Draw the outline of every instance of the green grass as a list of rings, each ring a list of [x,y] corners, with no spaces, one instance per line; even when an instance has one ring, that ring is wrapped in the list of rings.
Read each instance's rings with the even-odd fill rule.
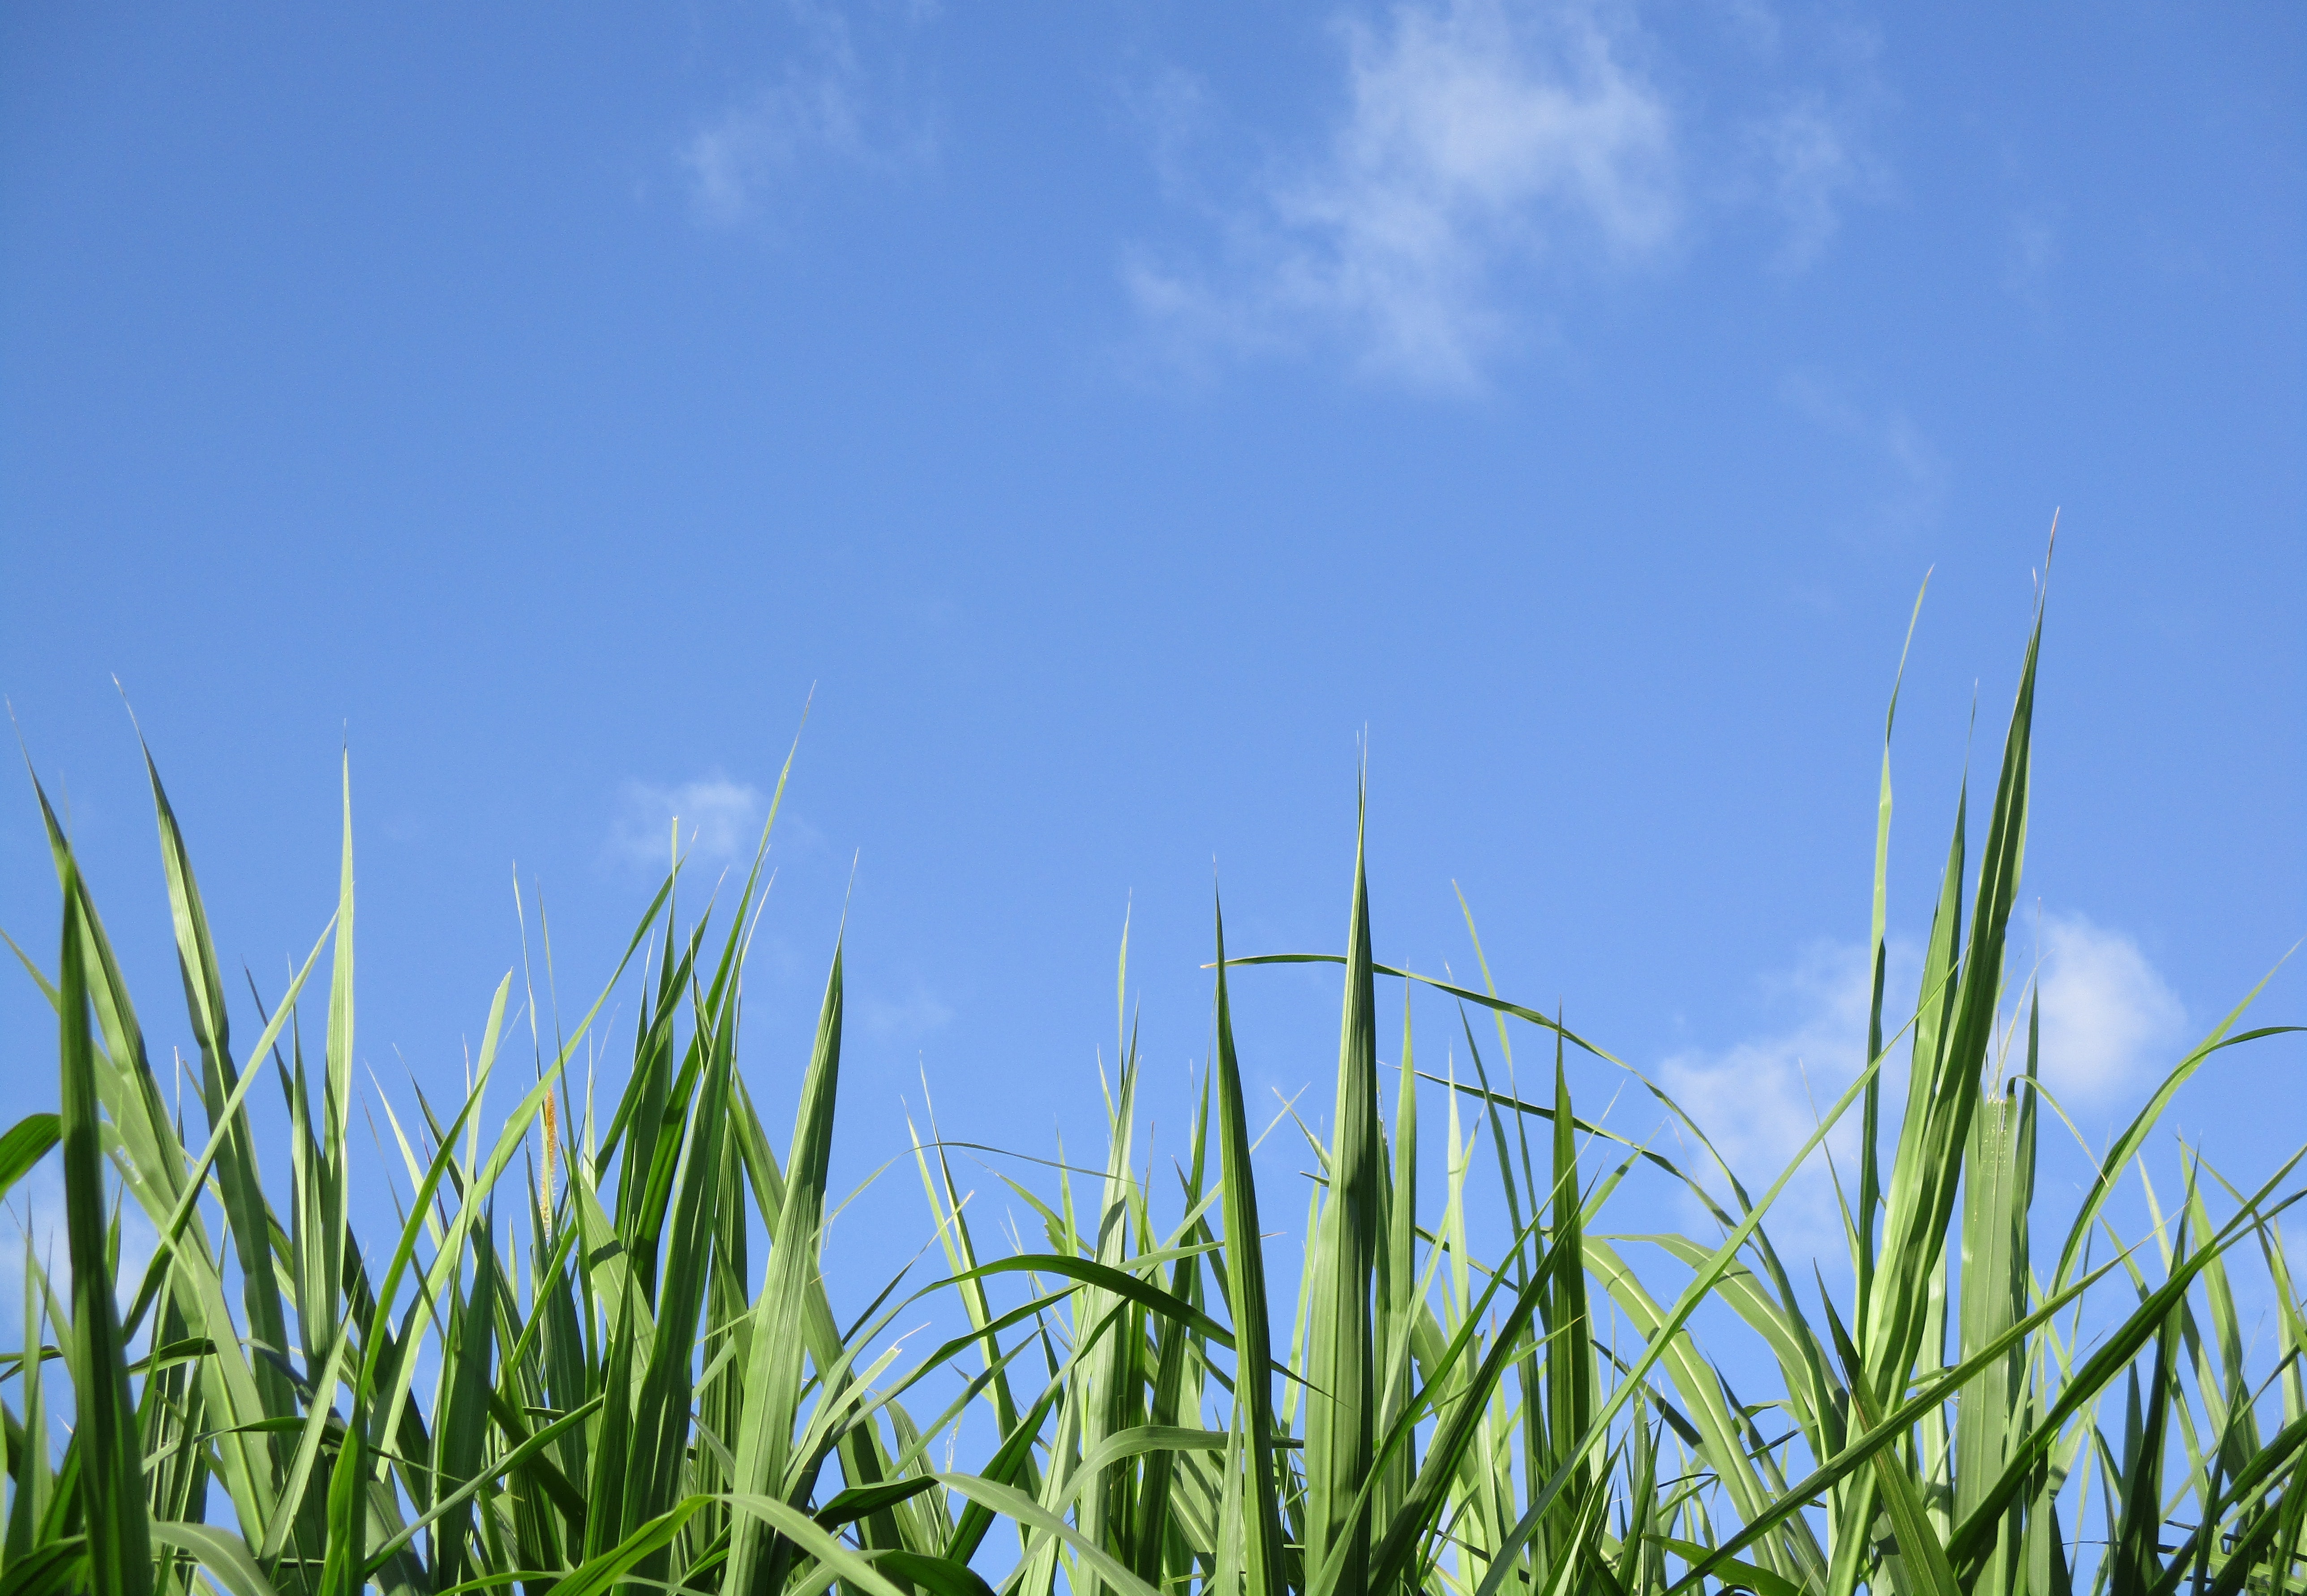
[[[598,1001],[550,1057],[505,1063],[510,976],[497,989],[462,1102],[378,1103],[404,1166],[399,1231],[357,1240],[354,1186],[354,882],[350,799],[334,922],[243,1049],[191,863],[156,769],[150,778],[192,1039],[189,1115],[174,1111],[69,841],[40,794],[64,903],[55,964],[23,959],[57,1014],[60,1104],[0,1139],[0,1185],[61,1154],[68,1292],[27,1242],[21,1336],[0,1369],[9,1472],[0,1592],[707,1592],[865,1596],[1147,1596],[1194,1587],[1218,1596],[1654,1596],[1660,1592],[2219,1592],[2307,1590],[2307,1314],[2279,1233],[2299,1159],[2242,1188],[2182,1147],[2175,1186],[2149,1181],[2148,1140],[2176,1091],[2214,1053],[2282,1029],[2238,1030],[2242,1007],[2172,1067],[2064,1214],[2043,1212],[2036,1002],[2005,954],[2026,833],[2037,618],[1976,859],[1959,812],[1917,992],[1884,990],[1891,778],[1885,724],[1867,1063],[1803,1151],[1855,1119],[1860,1154],[1841,1192],[1851,1287],[1797,1277],[1765,1223],[1802,1160],[1754,1196],[1719,1162],[1686,1169],[1578,1115],[1570,1057],[1640,1073],[1531,1007],[1376,964],[1359,846],[1343,952],[1282,957],[1339,965],[1344,999],[1329,1134],[1301,1127],[1316,1166],[1294,1296],[1259,1235],[1292,1219],[1257,1189],[1229,991],[1272,957],[1231,957],[1214,916],[1212,1045],[1185,1156],[1159,1183],[1137,1144],[1138,1051],[1125,1026],[1102,1172],[1008,1187],[1042,1231],[1037,1248],[983,1253],[933,1126],[911,1141],[945,1278],[838,1320],[819,1273],[845,1011],[836,950],[789,1143],[774,1142],[738,1067],[745,950],[760,889],[759,862],[725,909],[682,925],[673,877],[642,914],[613,976],[641,992],[623,1086],[604,1118],[570,1064],[600,1049]],[[1379,982],[1447,997],[1471,1081],[1420,1068],[1406,1003],[1397,1067],[1380,1070]],[[1611,1235],[1610,1200],[1628,1178],[1669,1181],[1713,1220],[1694,1234]],[[913,1363],[870,1352],[897,1313],[935,1297],[960,1334]],[[1488,1027],[1552,1059],[1547,1089],[1521,1098],[1484,1064]],[[292,1125],[287,1167],[261,1168],[245,1097],[268,1073]],[[133,1204],[159,1239],[140,1276],[118,1275],[121,1204]],[[2134,1178],[2152,1206],[2145,1231],[2117,1236],[2109,1203]],[[2234,1271],[2276,1304],[2263,1330],[2241,1322]],[[1773,1389],[1732,1393],[1729,1364],[1776,1370]],[[1661,1091],[1682,1146],[1711,1145]],[[941,1466],[970,1418],[971,1467]]]

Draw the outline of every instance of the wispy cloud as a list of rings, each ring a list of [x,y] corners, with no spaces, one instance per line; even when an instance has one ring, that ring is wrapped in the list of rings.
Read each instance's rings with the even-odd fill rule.
[[[2047,207],[2035,207],[2017,212],[2011,219],[2005,244],[2004,289],[2034,309],[2041,310],[2046,302],[2049,281],[2061,259],[2060,238],[2054,212]]]
[[[1539,262],[1599,261],[1620,264],[1651,259],[1673,238],[1677,220],[1673,121],[1663,98],[1639,69],[1630,40],[1586,7],[1516,8],[1495,0],[1401,5],[1380,24],[1343,21],[1346,106],[1318,158],[1271,173],[1248,204],[1224,220],[1229,258],[1220,270],[1162,265],[1142,253],[1125,267],[1127,283],[1145,313],[1190,335],[1247,343],[1324,335],[1344,338],[1364,365],[1428,388],[1463,388],[1478,382],[1486,356],[1515,331],[1502,279]]]
[[[750,855],[757,845],[765,813],[765,798],[757,787],[716,775],[672,786],[630,780],[621,787],[608,845],[612,856],[627,862],[661,869],[670,863],[674,826],[678,821],[682,850],[694,862],[725,862]]]
[[[922,982],[916,979],[904,996],[895,999],[870,992],[859,994],[857,1011],[867,1031],[877,1038],[899,1041],[917,1039],[942,1027],[953,1018],[954,1010]]]
[[[890,80],[895,71],[870,68],[845,13],[804,3],[789,8],[802,33],[799,49],[772,82],[696,126],[676,153],[695,214],[705,222],[726,226],[753,219],[812,161],[888,172],[933,159],[937,145],[934,124],[922,110],[917,98],[899,92]]]
[[[1854,445],[1883,485],[1872,509],[1873,530],[1904,533],[1927,525],[1935,519],[1944,497],[1949,472],[1943,457],[1923,429],[1898,405],[1878,408],[1863,405],[1823,373],[1805,369],[1789,373],[1780,384],[1781,400],[1822,430]]]
[[[1755,123],[1752,133],[1769,202],[1782,224],[1783,235],[1772,263],[1781,272],[1799,272],[1814,264],[1840,230],[1846,210],[1855,202],[1879,197],[1886,186],[1885,174],[1865,141],[1853,113],[1831,105],[1822,94],[1812,91]]]

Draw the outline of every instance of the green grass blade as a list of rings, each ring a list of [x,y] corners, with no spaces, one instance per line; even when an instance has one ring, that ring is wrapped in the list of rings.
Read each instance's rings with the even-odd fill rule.
[[[4,1197],[16,1182],[59,1143],[62,1133],[59,1115],[45,1112],[37,1112],[25,1116],[0,1139],[0,1197]]]
[[[233,1596],[275,1596],[275,1587],[257,1566],[243,1537],[228,1530],[201,1523],[155,1520],[150,1527],[153,1540],[190,1554]]]
[[[213,1131],[229,1127],[229,1146],[218,1163],[218,1181],[242,1277],[242,1297],[252,1338],[279,1347],[287,1344],[287,1324],[270,1245],[270,1214],[262,1188],[254,1134],[237,1102],[240,1083],[231,1051],[229,1014],[221,969],[184,838],[148,746],[144,752],[158,826],[179,965],[194,1039],[201,1055],[203,1103]],[[257,1369],[257,1386],[269,1412],[278,1416],[294,1412],[293,1397],[279,1373],[267,1365]],[[261,1059],[267,1044],[262,1041],[252,1057]],[[294,1003],[294,990],[281,1008]]]
[[[1306,1556],[1309,1567],[1322,1566],[1342,1547],[1341,1588],[1359,1592],[1364,1586],[1369,1540],[1368,1518],[1352,1509],[1373,1451],[1376,1403],[1372,1297],[1377,1257],[1384,1242],[1384,1171],[1377,1109],[1374,977],[1361,814],[1358,813],[1357,845],[1331,1154],[1331,1179],[1320,1221],[1320,1259],[1313,1282],[1308,1331],[1307,1379],[1318,1394],[1308,1398],[1306,1429]]]
[[[1274,1477],[1274,1419],[1271,1382],[1264,1372],[1272,1363],[1269,1302],[1248,1126],[1227,986],[1222,904],[1214,899],[1217,959],[1214,1002],[1214,1048],[1227,1291],[1236,1337],[1236,1396],[1243,1415],[1246,1446],[1241,1550],[1245,1596],[1282,1596],[1285,1587],[1282,1557],[1283,1534]]]
[[[59,980],[60,1125],[73,1305],[69,1332],[77,1407],[74,1444],[81,1454],[81,1501],[90,1541],[90,1572],[98,1589],[122,1596],[150,1596],[153,1570],[142,1461],[106,1232],[102,1146],[84,950],[88,940],[77,865],[67,861]]]
[[[733,1483],[742,1495],[785,1497],[794,1424],[801,1407],[807,1293],[819,1271],[819,1238],[828,1180],[844,1011],[843,954],[837,945],[821,1005],[811,1060],[802,1085],[802,1101],[767,1277],[752,1312],[750,1368],[747,1373]],[[758,1514],[732,1525],[733,1540],[725,1589],[733,1596],[768,1596],[777,1583],[771,1565],[771,1525]]]

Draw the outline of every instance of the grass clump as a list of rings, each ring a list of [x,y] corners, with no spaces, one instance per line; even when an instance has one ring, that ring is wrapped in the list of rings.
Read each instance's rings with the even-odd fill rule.
[[[0,1596],[48,1592],[720,1592],[738,1596],[1656,1596],[1702,1592],[2161,1595],[2307,1590],[2307,1317],[2278,1226],[2299,1158],[2243,1190],[2191,1155],[2148,1236],[2116,1238],[2107,1208],[2175,1092],[2216,1051],[2268,1035],[2230,1017],[2178,1062],[2103,1156],[2071,1215],[2039,1212],[2037,1013],[2004,956],[2027,828],[2037,617],[1977,860],[1960,811],[1913,1005],[1885,991],[1886,746],[1866,1062],[1802,1153],[1855,1119],[1859,1154],[1842,1202],[1852,1285],[1844,1296],[1790,1272],[1765,1222],[1802,1159],[1754,1196],[1721,1164],[1690,1171],[1578,1116],[1570,1056],[1631,1068],[1531,1007],[1376,964],[1359,849],[1342,953],[1231,957],[1215,922],[1212,1051],[1175,1192],[1152,1190],[1134,1142],[1140,1068],[1131,1036],[1111,1085],[1109,1153],[1088,1193],[1011,1185],[1042,1223],[1041,1249],[984,1257],[934,1129],[912,1145],[947,1276],[842,1324],[819,1272],[845,1015],[841,954],[831,963],[791,1139],[772,1140],[739,1065],[745,952],[760,886],[759,859],[720,925],[676,919],[677,865],[639,921],[616,971],[641,992],[626,1081],[605,1120],[570,1077],[601,1004],[492,1111],[513,982],[498,986],[462,1102],[382,1104],[412,1197],[398,1231],[366,1247],[353,1233],[354,897],[349,801],[335,919],[243,1049],[187,852],[156,768],[150,780],[192,1038],[192,1121],[174,1111],[69,840],[39,794],[64,900],[55,965],[24,959],[57,1015],[60,1111],[30,1116],[0,1140],[0,1188],[61,1148],[68,1291],[27,1244],[21,1338],[4,1366],[8,1484]],[[1245,968],[1284,958],[1338,965],[1344,991],[1334,1112],[1307,1140],[1317,1164],[1296,1291],[1271,1279],[1229,991]],[[1380,980],[1434,989],[1459,1006],[1471,1081],[1419,1070],[1406,1008],[1391,1105],[1378,1065]],[[1713,1221],[1699,1233],[1614,1237],[1601,1221],[1619,1183],[1642,1168],[1681,1184]],[[1468,1014],[1551,1051],[1550,1091],[1497,1089]],[[869,1353],[897,1311],[931,1295],[966,1327],[913,1364]],[[1775,1372],[1766,1400],[1743,1397],[1698,1336],[1702,1311],[1754,1336],[1738,1367]],[[268,1072],[288,1112],[287,1168],[262,1170],[246,1096]],[[2255,1257],[2275,1303],[2271,1351],[2248,1349],[2230,1270]],[[120,1203],[135,1204],[159,1240],[140,1276],[119,1275]],[[971,1411],[991,1441],[968,1468],[940,1464]],[[1440,1207],[1421,1209],[1419,1170],[1442,1120]],[[934,1413],[930,1376],[961,1381]],[[1705,1133],[1659,1092],[1692,1146]],[[323,1014],[313,1057],[299,1016]]]

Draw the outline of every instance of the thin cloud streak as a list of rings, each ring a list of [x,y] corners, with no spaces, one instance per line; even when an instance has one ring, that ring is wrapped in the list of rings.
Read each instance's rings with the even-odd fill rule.
[[[1760,123],[1754,134],[1771,207],[1778,212],[1785,232],[1771,264],[1783,274],[1798,274],[1820,259],[1840,229],[1845,210],[1854,202],[1880,199],[1888,185],[1883,172],[1867,150],[1851,118],[1831,107],[1822,95],[1806,94]]]
[[[938,144],[933,125],[917,99],[888,81],[903,64],[889,52],[876,51],[871,66],[856,43],[845,13],[810,4],[790,8],[802,32],[802,46],[777,80],[696,127],[675,152],[695,217],[711,226],[730,227],[759,218],[781,189],[790,188],[808,166],[822,163],[860,170],[891,172],[932,161]]]

